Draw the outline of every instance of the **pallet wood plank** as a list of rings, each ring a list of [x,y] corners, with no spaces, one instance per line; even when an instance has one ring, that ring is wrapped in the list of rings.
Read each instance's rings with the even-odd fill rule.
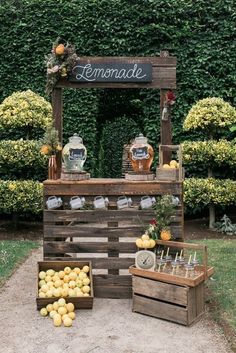
[[[113,257],[113,253],[117,258],[119,255],[119,253],[133,253],[137,251],[137,248],[134,242],[76,242],[63,242],[58,241],[52,242],[44,241],[44,249],[45,253],[55,254],[58,253],[108,253],[109,257]]]
[[[174,305],[163,302],[153,299],[134,294],[133,297],[133,310],[134,312],[138,312],[146,315],[153,316],[159,318],[164,319],[175,322],[185,325],[187,324],[187,309],[184,307]]]
[[[188,291],[187,287],[180,286],[174,285],[170,285],[170,284],[149,279],[135,276],[133,276],[132,286],[134,294],[139,294],[156,299],[160,299],[160,300],[184,306],[187,306],[187,299]]]
[[[126,269],[130,267],[130,266],[134,264],[135,260],[134,258],[107,258],[109,257],[103,258],[96,258],[92,257],[86,258],[72,257],[71,256],[70,261],[91,261],[93,270],[94,269]],[[68,258],[60,256],[51,257],[46,253],[44,253],[44,260],[47,261],[64,261]]]
[[[128,286],[113,286],[115,287],[104,286],[98,285],[100,286],[95,286],[94,289],[95,297],[103,298],[120,299],[127,299],[132,298],[132,288]]]

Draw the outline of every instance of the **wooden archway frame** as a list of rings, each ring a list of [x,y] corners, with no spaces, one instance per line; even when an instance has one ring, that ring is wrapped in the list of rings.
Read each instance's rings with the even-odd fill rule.
[[[99,64],[110,62],[114,63],[133,64],[137,63],[141,64],[148,63],[152,65],[152,82],[146,83],[134,83],[128,82],[124,83],[118,82],[71,82],[67,79],[60,79],[56,84],[52,92],[52,103],[54,123],[55,128],[58,130],[60,142],[62,139],[63,127],[62,122],[63,111],[62,90],[64,88],[74,88],[78,89],[87,88],[135,88],[160,89],[160,112],[162,117],[162,113],[164,105],[164,98],[167,90],[172,89],[176,89],[176,63],[177,61],[175,57],[170,57],[168,51],[161,51],[160,57],[84,57],[80,58],[80,63],[84,64],[88,63]],[[161,144],[166,145],[172,144],[172,136],[171,119],[162,120],[160,116],[161,122],[161,129],[160,133],[161,137]],[[60,172],[61,166],[61,156],[58,157],[58,172]]]

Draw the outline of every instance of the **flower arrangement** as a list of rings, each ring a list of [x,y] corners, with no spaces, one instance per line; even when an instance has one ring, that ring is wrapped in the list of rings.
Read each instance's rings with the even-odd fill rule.
[[[53,88],[60,77],[66,77],[71,71],[75,64],[79,59],[76,53],[75,47],[69,43],[65,43],[62,39],[58,38],[53,44],[52,50],[50,54],[46,57],[47,75],[46,93],[49,94],[51,93]]]
[[[54,127],[50,126],[46,131],[43,138],[40,141],[41,148],[40,149],[41,154],[50,156],[55,155],[56,155],[56,153],[62,150],[62,147],[60,142],[59,141],[58,132]]]
[[[171,217],[174,215],[175,209],[175,204],[173,201],[173,197],[170,195],[165,195],[163,196],[158,198],[156,203],[153,206],[155,217],[150,222],[145,232],[150,238],[154,239],[170,240],[172,236],[170,230]]]
[[[164,120],[165,121],[169,119],[170,111],[171,106],[175,104],[176,98],[176,97],[173,91],[172,90],[168,90],[165,95],[164,100],[164,104],[162,114],[162,120]]]

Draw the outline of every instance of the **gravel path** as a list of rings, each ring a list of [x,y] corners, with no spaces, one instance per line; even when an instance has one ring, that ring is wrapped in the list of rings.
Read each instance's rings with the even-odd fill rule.
[[[197,323],[190,328],[131,312],[131,300],[95,299],[93,310],[85,310],[77,311],[77,316],[71,328],[60,327],[55,329],[50,318],[42,318],[37,311],[35,302],[36,288],[36,262],[42,259],[42,249],[33,252],[23,265],[15,272],[0,292],[0,325],[1,329],[0,352],[5,353],[110,353],[225,353],[230,352],[225,339],[216,325],[210,321],[207,315]]]

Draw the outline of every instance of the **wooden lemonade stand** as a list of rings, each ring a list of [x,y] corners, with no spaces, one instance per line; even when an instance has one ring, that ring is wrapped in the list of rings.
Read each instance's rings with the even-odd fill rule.
[[[134,254],[137,250],[133,238],[143,233],[143,225],[147,225],[153,217],[153,210],[139,210],[140,198],[145,195],[154,196],[169,194],[176,196],[181,199],[171,223],[171,233],[176,241],[183,241],[183,185],[182,180],[146,181],[118,179],[93,179],[77,181],[60,179],[61,165],[61,155],[58,159],[58,180],[45,180],[44,185],[44,260],[48,261],[59,260],[72,260],[91,261],[93,270],[94,293],[96,297],[115,298],[130,298],[132,294],[132,279],[128,270],[130,266],[134,264]],[[83,68],[89,65],[96,70],[111,65],[122,70],[136,70],[137,75],[131,79],[123,76],[118,79],[109,80],[105,78],[91,82],[78,80],[84,73],[71,78],[61,78],[56,84],[52,92],[52,101],[54,124],[59,133],[59,138],[62,142],[62,89],[69,88],[79,89],[84,88],[147,88],[160,90],[160,112],[163,111],[165,95],[168,89],[176,89],[176,58],[170,57],[167,51],[162,51],[159,57],[81,57],[78,64]],[[170,117],[161,121],[161,145],[168,145],[172,144],[171,121]],[[84,196],[88,207],[80,210],[71,210],[68,203],[70,198],[76,195]],[[99,195],[108,197],[110,202],[108,209],[104,210],[91,209],[93,198]],[[46,201],[49,197],[54,195],[62,197],[62,207],[58,210],[46,210]],[[131,197],[133,202],[132,208],[123,210],[116,209],[116,201],[119,196]],[[169,162],[171,155],[167,152],[163,154],[164,161]],[[146,80],[138,78],[146,76],[150,77]],[[131,76],[134,71],[125,71]],[[141,75],[141,68],[145,74]]]

